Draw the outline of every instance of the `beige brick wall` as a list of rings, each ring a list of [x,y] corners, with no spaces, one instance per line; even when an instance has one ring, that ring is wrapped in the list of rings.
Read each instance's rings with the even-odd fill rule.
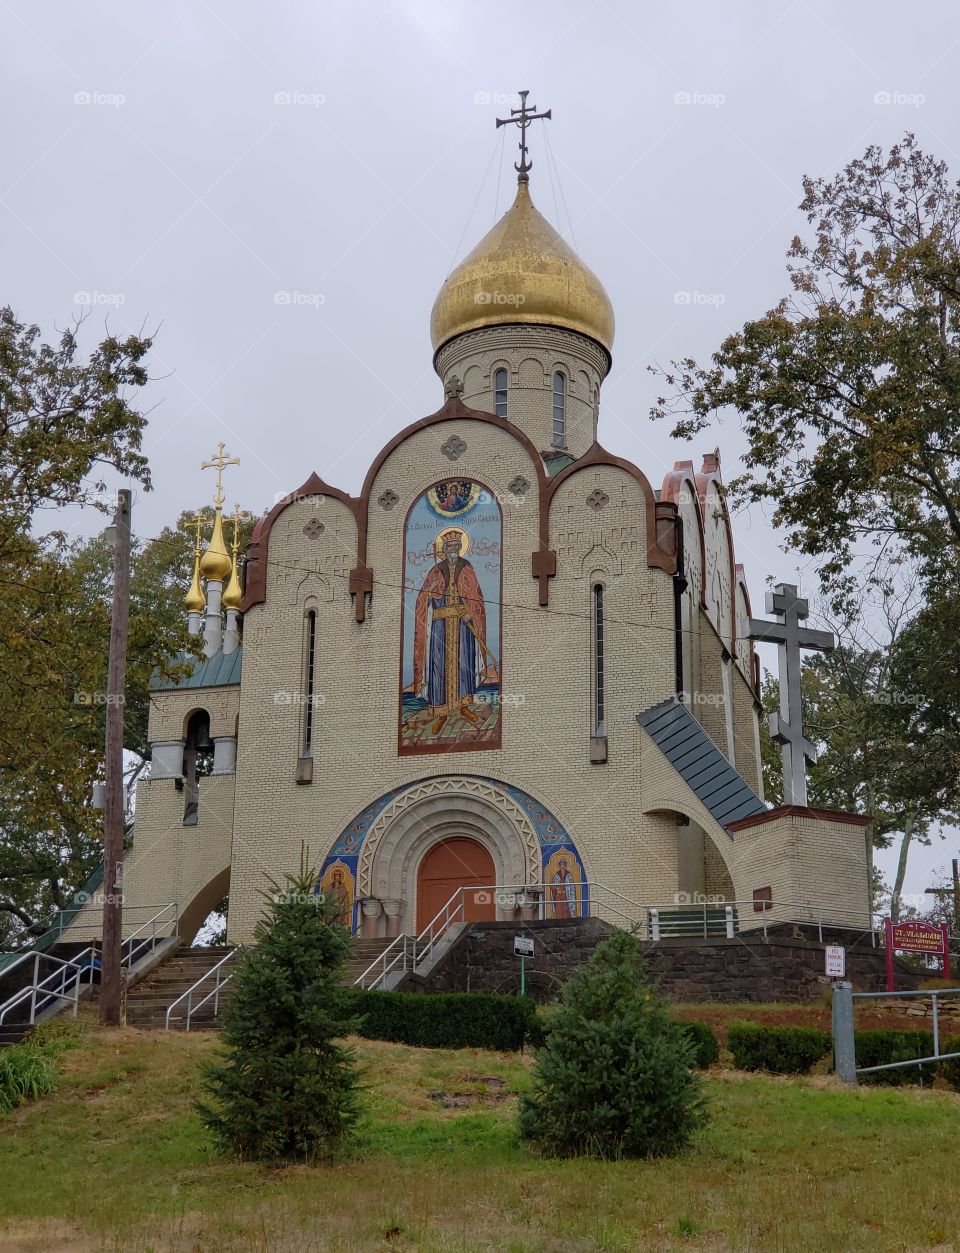
[[[134,842],[124,859],[123,906],[125,913],[125,934],[151,916],[150,906],[176,902],[180,911],[180,933],[186,942],[192,939],[198,926],[229,888],[235,788],[234,776],[207,776],[199,781],[199,820],[196,826],[183,827],[185,793],[176,789],[174,779],[142,780],[137,788]],[[92,926],[99,936],[99,910],[95,905],[82,910],[64,936],[69,941],[72,932],[86,936]]]
[[[182,739],[186,733],[186,726],[191,715],[199,709],[206,710],[210,717],[210,731],[212,738],[236,735],[240,698],[239,686],[212,688],[194,688],[151,692],[147,738],[152,742]]]
[[[783,814],[735,833],[738,893],[744,901],[751,899],[755,889],[771,886],[774,902],[814,903],[822,907],[823,919],[851,925],[869,925],[869,906],[865,842],[863,826],[812,815]],[[816,910],[809,912],[812,920],[818,915]],[[784,910],[785,914],[795,915],[796,910]],[[772,914],[774,921],[779,916],[775,908]]]
[[[606,353],[585,336],[549,326],[501,326],[465,333],[441,348],[437,354],[436,370],[445,383],[455,373],[464,385],[463,401],[467,406],[487,412],[494,412],[494,371],[501,366],[508,369],[508,420],[518,425],[540,450],[553,448],[553,373],[559,369],[567,376],[566,429],[568,451],[575,457],[583,456],[597,437],[597,396],[608,367]]]

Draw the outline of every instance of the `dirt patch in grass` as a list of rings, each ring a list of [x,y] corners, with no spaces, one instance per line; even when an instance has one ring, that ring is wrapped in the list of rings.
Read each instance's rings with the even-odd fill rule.
[[[735,1021],[750,1021],[766,1025],[815,1027],[829,1032],[832,1028],[830,1007],[826,1004],[763,1004],[747,1003],[724,1005],[712,1003],[685,1003],[673,1005],[673,1010],[678,1018],[685,1021],[698,1021],[706,1023],[715,1031],[722,1044],[726,1045],[728,1026]],[[923,1018],[890,1010],[869,1010],[856,1008],[856,1025],[858,1029],[888,1028],[918,1030],[930,1025]]]

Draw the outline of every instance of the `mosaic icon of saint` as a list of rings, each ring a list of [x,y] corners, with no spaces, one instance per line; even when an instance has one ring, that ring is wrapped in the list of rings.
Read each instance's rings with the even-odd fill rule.
[[[486,644],[486,615],[483,597],[474,567],[465,557],[469,542],[466,532],[451,526],[436,537],[434,548],[436,562],[425,576],[416,600],[413,657],[413,681],[404,690],[409,694],[424,695],[431,714],[435,717],[434,734],[438,733],[449,714],[457,710],[470,722],[477,722],[477,717],[470,707],[480,685],[498,682],[496,663]]]
[[[549,886],[550,898],[556,918],[572,918],[577,916],[577,883],[569,868],[569,863],[567,857],[560,857],[557,863],[557,869]]]

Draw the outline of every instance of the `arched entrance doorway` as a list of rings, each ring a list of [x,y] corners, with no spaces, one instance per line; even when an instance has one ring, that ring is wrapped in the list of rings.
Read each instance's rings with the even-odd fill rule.
[[[455,836],[442,840],[429,849],[420,864],[417,880],[417,933],[426,927],[460,887],[492,886],[496,880],[493,858],[483,845],[471,838]],[[493,921],[496,916],[495,894],[491,891],[487,893],[465,893],[463,918],[467,921]]]

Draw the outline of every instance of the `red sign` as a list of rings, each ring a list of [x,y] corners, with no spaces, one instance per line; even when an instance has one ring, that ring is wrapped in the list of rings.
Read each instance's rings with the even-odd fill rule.
[[[947,925],[939,926],[918,922],[893,923],[891,918],[885,919],[887,966],[887,991],[894,992],[894,975],[893,962],[895,950],[906,951],[941,956],[943,960],[943,977],[947,979],[951,978],[948,933]]]

